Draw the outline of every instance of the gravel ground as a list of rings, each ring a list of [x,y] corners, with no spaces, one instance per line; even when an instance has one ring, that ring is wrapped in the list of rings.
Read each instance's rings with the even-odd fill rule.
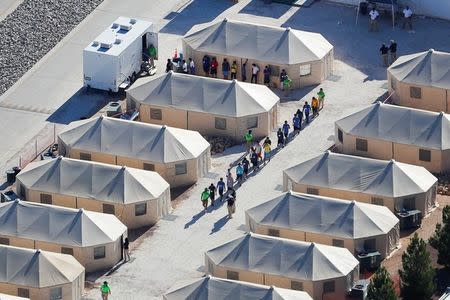
[[[104,0],[26,0],[17,7],[15,11],[8,15],[0,24],[0,96],[10,87],[61,40],[66,35],[100,4]]]

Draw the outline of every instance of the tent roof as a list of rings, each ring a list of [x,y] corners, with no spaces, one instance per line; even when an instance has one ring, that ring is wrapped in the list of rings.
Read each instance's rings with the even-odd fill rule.
[[[2,245],[0,245],[0,282],[9,284],[18,285],[36,288],[42,288],[62,285],[73,282],[78,276],[84,272],[84,267],[71,255],[57,253],[31,249],[20,248]]]
[[[44,192],[68,195],[79,197],[123,204],[146,201],[158,198],[169,188],[169,185],[158,173],[149,171],[94,162],[58,157],[57,159],[45,160],[29,164],[18,174],[17,179],[27,188]]]
[[[388,161],[354,156],[335,153],[328,151],[309,160],[303,162],[284,171],[285,174],[292,180],[297,183],[306,185],[358,192],[387,197],[400,197],[422,193],[426,192],[437,182],[437,178],[423,167],[398,162],[394,160]]]
[[[361,137],[390,141],[403,144],[408,144],[431,149],[445,150],[450,149],[450,115],[442,113],[438,113],[422,110],[391,105],[378,103],[344,118],[336,121],[336,125],[342,129],[345,133]]]
[[[116,216],[110,214],[106,214],[88,211],[81,209],[74,209],[28,202],[16,200],[17,201],[0,203],[0,235],[13,236],[21,238],[48,242],[77,247],[88,247],[116,242],[127,230],[126,226],[119,221]]]
[[[134,158],[147,161],[159,163],[169,163],[182,161],[196,158],[209,148],[209,144],[198,132],[170,127],[136,122],[101,116],[102,117],[73,122],[72,127],[59,135],[59,138],[68,146],[73,148],[82,150]]]
[[[253,59],[276,64],[287,65],[300,64],[320,60],[334,48],[321,34],[291,29],[290,27],[284,28],[225,19],[222,21],[211,25],[184,37],[184,41],[195,50],[215,54]]]
[[[206,256],[217,265],[224,267],[246,270],[297,279],[312,281],[318,281],[347,276],[359,263],[347,249],[306,242],[302,242],[248,233],[244,236],[231,241],[206,252]]]
[[[436,51],[432,49],[424,52],[416,53],[399,57],[387,70],[399,81],[414,85],[428,86],[445,89],[450,89],[450,53]]]
[[[229,280],[208,276],[199,279],[191,280],[191,282],[177,289],[174,289],[163,296],[164,300],[183,300],[187,299],[204,300],[224,300],[231,299],[262,300],[313,300],[306,292],[267,286],[244,282]]]
[[[232,80],[234,81],[203,77],[171,72],[154,77],[139,79],[137,83],[127,90],[127,94],[140,103],[183,109],[230,117],[238,117],[269,112],[279,101],[279,97],[272,92],[269,88],[263,85],[258,85]]]
[[[287,192],[271,200],[246,211],[246,214],[257,223],[276,227],[315,233],[344,238],[357,239],[387,234],[400,222],[396,217],[387,207],[357,202],[319,196],[315,196],[291,192]]]
[[[20,297],[16,296],[14,296],[7,294],[0,293],[0,300],[29,300],[29,298]]]

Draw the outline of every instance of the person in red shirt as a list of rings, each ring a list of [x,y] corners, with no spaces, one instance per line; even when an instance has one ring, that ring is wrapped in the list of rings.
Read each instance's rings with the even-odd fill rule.
[[[218,63],[215,57],[213,57],[211,63],[210,67],[210,71],[211,77],[217,78],[217,73]]]

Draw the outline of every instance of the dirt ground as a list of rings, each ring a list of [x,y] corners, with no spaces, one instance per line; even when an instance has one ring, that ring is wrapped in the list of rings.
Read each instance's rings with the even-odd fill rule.
[[[383,261],[381,265],[385,266],[391,275],[396,287],[397,293],[398,295],[400,292],[399,276],[398,271],[401,268],[402,262],[401,258],[409,243],[411,237],[417,232],[419,236],[425,240],[427,240],[434,232],[436,224],[442,222],[442,210],[446,205],[450,205],[450,196],[437,195],[437,199],[439,206],[435,208],[432,212],[422,220],[422,224],[420,228],[414,231],[405,232],[401,232],[401,237],[400,241],[401,247],[392,254],[391,257]],[[438,299],[445,289],[446,285],[450,285],[449,277],[436,262],[437,260],[437,251],[436,251],[428,245],[428,249],[432,257],[433,265],[437,270],[438,275],[438,291],[434,299]]]

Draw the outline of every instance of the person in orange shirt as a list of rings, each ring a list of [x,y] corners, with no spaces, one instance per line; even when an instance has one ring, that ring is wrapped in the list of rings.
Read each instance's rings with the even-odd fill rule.
[[[319,115],[318,111],[319,107],[319,102],[317,98],[313,97],[312,100],[311,104],[313,113],[313,118],[317,115]]]

